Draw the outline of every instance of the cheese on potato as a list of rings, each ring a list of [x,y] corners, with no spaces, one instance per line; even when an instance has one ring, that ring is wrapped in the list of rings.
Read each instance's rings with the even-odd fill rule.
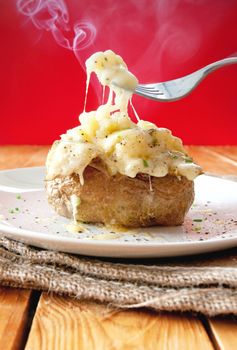
[[[163,177],[168,174],[185,177],[189,180],[192,180],[201,173],[201,168],[192,161],[187,155],[180,139],[172,135],[171,131],[165,128],[159,128],[153,123],[141,120],[134,124],[128,114],[128,103],[138,82],[135,76],[129,72],[122,58],[110,50],[103,52],[97,52],[88,59],[86,63],[88,80],[89,85],[90,76],[94,71],[103,87],[108,86],[110,91],[107,103],[98,107],[96,111],[84,112],[79,116],[80,126],[69,130],[61,136],[61,140],[55,142],[48,155],[46,164],[47,168],[47,180],[54,179],[57,175],[65,176],[75,173],[79,174],[81,183],[83,185],[83,173],[86,167],[96,158],[101,159],[110,175],[121,174],[133,178],[139,173],[146,174],[157,177]]]

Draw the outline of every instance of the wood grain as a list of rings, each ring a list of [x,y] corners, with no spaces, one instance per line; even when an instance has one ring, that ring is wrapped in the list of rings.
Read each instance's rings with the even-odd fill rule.
[[[198,164],[202,167],[205,172],[210,172],[223,175],[226,174],[237,175],[237,163],[234,159],[230,159],[225,152],[225,146],[223,152],[223,147],[216,147],[214,152],[214,147],[194,146],[188,146],[187,149],[189,153]],[[237,155],[237,146],[236,149],[236,153]]]
[[[200,349],[205,350],[214,349],[204,328],[199,320],[193,317],[172,315],[159,315],[154,313],[142,311],[118,311],[105,306],[93,303],[79,302],[71,299],[43,293],[41,297],[33,324],[25,350],[46,350],[50,349],[61,350],[74,350],[78,349],[83,350],[108,350],[112,349],[135,350],[149,350]]]
[[[209,147],[209,149],[216,153],[222,154],[221,155],[226,157],[227,159],[235,161],[237,164],[237,146],[222,146],[216,147],[218,146],[211,146],[213,147]]]
[[[39,166],[44,165],[48,150],[49,150],[49,146],[29,146],[26,145],[22,146],[0,146],[0,169],[10,169],[20,167],[26,167]]]
[[[225,318],[217,318],[213,319],[209,319],[209,325],[213,336],[215,340],[215,344],[217,349],[220,350],[233,350],[237,349],[237,319]]]
[[[19,349],[23,340],[25,336],[25,330],[27,326],[30,301],[31,295],[31,291],[16,289],[0,287],[0,349],[7,350],[12,350]]]

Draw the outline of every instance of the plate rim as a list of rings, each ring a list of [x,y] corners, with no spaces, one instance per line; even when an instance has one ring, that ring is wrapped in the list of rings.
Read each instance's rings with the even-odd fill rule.
[[[148,242],[144,243],[136,242],[137,243],[129,242],[124,242],[112,240],[96,240],[88,239],[84,238],[83,240],[79,240],[75,238],[64,236],[58,236],[51,234],[22,229],[17,228],[13,226],[3,225],[5,224],[0,223],[0,234],[5,232],[1,232],[1,229],[8,233],[12,233],[17,234],[19,233],[26,238],[33,237],[37,238],[41,238],[42,236],[47,237],[44,241],[58,241],[65,242],[65,241],[79,245],[83,242],[92,246],[114,246],[114,242],[117,247],[124,247],[124,245],[135,248],[139,246],[139,247],[143,248],[150,247],[177,247],[184,246],[186,247],[196,245],[194,246],[198,246],[205,245],[206,246],[210,244],[222,242],[227,242],[231,243],[232,241],[237,243],[237,237],[229,237],[222,239],[212,239],[200,241],[193,241],[171,242]]]

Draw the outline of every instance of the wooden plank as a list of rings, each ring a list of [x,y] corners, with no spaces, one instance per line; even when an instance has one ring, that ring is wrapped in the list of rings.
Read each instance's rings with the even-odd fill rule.
[[[231,160],[235,161],[237,164],[237,146],[213,146],[209,147],[209,149],[216,153],[218,153],[230,159]]]
[[[237,162],[236,162],[223,153],[223,148],[218,146],[218,152],[214,151],[212,147],[198,146],[186,146],[189,153],[198,164],[202,167],[205,172],[210,172],[218,174],[223,174],[221,175],[228,174],[237,175]],[[236,152],[237,155],[237,149]]]
[[[1,287],[0,290],[0,349],[19,349],[20,345],[24,339],[25,335],[24,332],[28,322],[29,304],[30,306],[31,291]],[[2,146],[0,149],[0,169],[13,168],[20,166],[25,166],[25,163],[36,150],[39,147],[25,146],[21,147],[15,146]]]
[[[226,318],[217,318],[213,319],[208,320],[211,332],[214,339],[214,342],[218,350],[233,350],[237,349],[237,321],[236,319]]]
[[[20,167],[39,166],[44,165],[46,157],[49,147],[47,146],[24,146],[0,146],[0,169],[8,169]]]
[[[42,293],[41,297],[33,323],[26,347],[26,350],[48,350],[55,349],[60,350],[75,349],[86,350],[129,349],[170,350],[203,349],[201,350],[214,349],[204,328],[199,320],[194,317],[172,315],[170,314],[159,315],[155,313],[140,311],[119,311],[94,303],[81,302],[68,298],[61,297],[50,294]]]
[[[30,309],[29,308],[31,304],[32,291],[26,290],[0,287],[0,349],[8,350],[20,349],[25,341],[25,332],[28,326]],[[0,146],[0,169],[8,169],[12,168],[39,165],[43,164],[48,147],[30,146]]]
[[[237,322],[236,318],[209,318],[207,322],[208,322],[210,330],[216,349],[221,350],[230,350],[237,349]],[[214,158],[215,155],[221,156],[221,161],[226,167],[226,173],[230,173],[233,164],[237,166],[237,147],[229,146],[224,146],[220,147],[208,147],[209,150]],[[236,172],[232,172],[232,174],[236,174]]]
[[[31,295],[31,291],[18,289],[14,289],[5,287],[0,287],[0,349],[8,350],[12,350],[19,349],[25,337],[25,330],[27,326],[29,309]]]

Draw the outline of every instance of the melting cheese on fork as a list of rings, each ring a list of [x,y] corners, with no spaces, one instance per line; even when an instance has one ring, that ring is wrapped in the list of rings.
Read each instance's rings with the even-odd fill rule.
[[[176,137],[166,128],[158,128],[155,124],[141,120],[136,123],[132,122],[128,114],[128,103],[138,83],[136,77],[128,71],[127,67],[122,58],[110,50],[93,54],[86,62],[87,74],[87,92],[91,74],[95,73],[103,87],[107,86],[110,90],[108,100],[104,105],[99,106],[97,110],[89,112],[84,112],[79,116],[80,126],[68,130],[66,134],[61,135],[61,140],[55,142],[48,155],[46,164],[47,168],[47,179],[52,179],[60,175],[65,176],[74,173],[79,174],[82,185],[84,169],[96,159],[100,159],[105,169],[111,176],[119,173],[134,178],[139,173],[160,177],[170,174],[178,176],[184,176],[191,180],[201,173],[201,168],[188,157],[180,139]],[[126,87],[126,91],[120,87]]]

